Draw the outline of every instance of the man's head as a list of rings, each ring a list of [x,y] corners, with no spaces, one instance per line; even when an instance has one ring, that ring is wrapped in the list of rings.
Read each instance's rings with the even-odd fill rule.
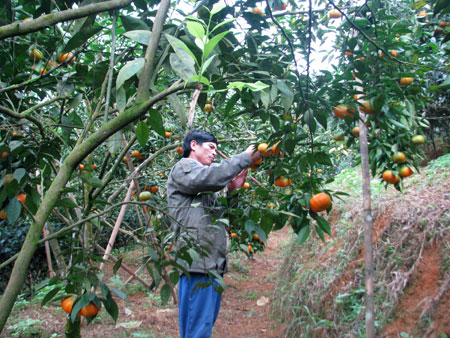
[[[208,132],[204,131],[193,130],[188,133],[184,139],[183,144],[183,157],[191,158],[199,162],[204,165],[209,165],[213,162],[216,155],[217,147],[217,140],[215,136]]]

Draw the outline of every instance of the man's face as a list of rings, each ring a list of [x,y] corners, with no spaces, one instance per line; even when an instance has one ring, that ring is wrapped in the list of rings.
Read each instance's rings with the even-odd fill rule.
[[[216,155],[217,150],[217,146],[216,143],[212,142],[204,142],[200,145],[195,141],[191,141],[191,152],[189,157],[194,159],[201,163],[201,164],[209,166],[214,160]]]

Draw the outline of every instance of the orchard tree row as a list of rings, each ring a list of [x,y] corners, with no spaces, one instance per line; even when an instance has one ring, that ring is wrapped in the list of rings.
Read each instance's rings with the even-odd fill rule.
[[[430,123],[425,113],[433,107],[448,107],[450,33],[448,1],[363,1],[239,1],[230,6],[217,1],[115,0],[103,1],[51,0],[7,0],[0,5],[0,226],[14,233],[17,222],[30,224],[20,252],[0,265],[15,264],[0,302],[0,332],[25,281],[30,261],[37,247],[44,242],[51,247],[56,275],[47,283],[55,286],[42,303],[59,298],[69,314],[66,335],[79,334],[80,314],[92,319],[103,305],[115,320],[119,314],[112,294],[124,296],[120,291],[108,288],[100,273],[113,248],[98,246],[98,239],[120,230],[146,249],[145,266],[153,280],[149,288],[160,288],[163,302],[169,299],[183,269],[205,252],[194,244],[180,251],[174,251],[164,186],[169,172],[182,153],[181,142],[188,129],[206,129],[217,135],[224,158],[243,150],[250,143],[256,144],[263,155],[260,161],[253,164],[247,184],[239,191],[239,204],[229,209],[228,227],[233,248],[249,255],[263,249],[269,233],[290,224],[301,244],[311,236],[322,239],[332,231],[323,214],[346,193],[326,190],[325,184],[331,181],[344,153],[360,151],[360,132],[366,134],[371,174],[400,190],[404,179],[417,171]],[[312,66],[321,57],[323,66],[319,71]]]

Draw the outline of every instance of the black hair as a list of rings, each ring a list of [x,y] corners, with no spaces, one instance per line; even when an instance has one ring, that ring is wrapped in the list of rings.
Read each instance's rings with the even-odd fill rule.
[[[212,142],[216,144],[217,144],[217,140],[215,136],[209,132],[196,130],[191,130],[186,136],[184,139],[182,147],[183,147],[183,153],[182,157],[189,157],[191,150],[191,141],[195,140],[200,146],[204,142]]]

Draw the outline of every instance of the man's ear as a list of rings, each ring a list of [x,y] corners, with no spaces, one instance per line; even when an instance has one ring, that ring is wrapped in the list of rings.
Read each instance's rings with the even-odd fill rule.
[[[190,144],[191,148],[191,150],[193,150],[197,148],[198,144],[196,140],[192,140]]]

